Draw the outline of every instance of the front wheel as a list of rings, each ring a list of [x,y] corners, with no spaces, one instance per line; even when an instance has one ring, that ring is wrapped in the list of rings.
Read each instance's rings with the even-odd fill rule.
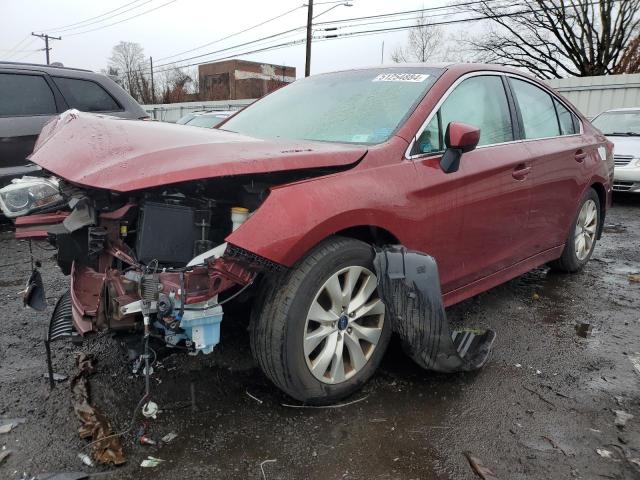
[[[314,404],[331,403],[356,391],[369,379],[379,365],[388,344],[391,332],[390,321],[385,320],[385,307],[377,292],[377,279],[373,266],[373,250],[368,244],[352,239],[333,237],[323,242],[281,277],[267,280],[261,296],[255,304],[250,330],[252,351],[261,368],[274,384],[291,396],[301,401]]]
[[[573,226],[568,237],[561,258],[550,263],[551,268],[557,271],[569,273],[573,273],[581,270],[591,257],[596,243],[600,221],[600,202],[597,193],[591,187],[583,197]]]

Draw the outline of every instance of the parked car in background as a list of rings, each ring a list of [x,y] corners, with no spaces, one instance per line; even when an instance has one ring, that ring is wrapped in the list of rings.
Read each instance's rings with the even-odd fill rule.
[[[205,128],[214,128],[232,115],[237,111],[204,111],[202,112],[193,112],[182,117],[176,122],[178,124],[194,126]]]
[[[134,99],[112,80],[104,75],[81,69],[33,64],[6,62],[0,62],[0,186],[6,185],[12,179],[26,174],[37,175],[40,168],[29,164],[27,159],[44,124],[52,117],[68,109],[74,109],[132,119],[140,119],[149,117]]]
[[[592,122],[614,145],[614,155],[615,169],[613,187],[614,191],[640,193],[640,107],[635,108],[625,108],[608,110],[595,117]]]
[[[275,385],[301,401],[326,404],[355,392],[374,373],[384,354],[394,323],[378,293],[373,246],[397,244],[428,254],[437,261],[439,274],[427,280],[440,289],[447,307],[547,263],[562,272],[578,272],[590,259],[610,204],[613,173],[612,144],[566,100],[539,81],[516,70],[494,65],[459,64],[446,66],[402,65],[328,73],[301,79],[258,100],[215,129],[199,129],[154,122],[134,122],[82,113],[47,125],[31,158],[53,177],[15,190],[0,189],[0,205],[8,216],[18,217],[16,235],[48,238],[58,250],[57,262],[70,279],[71,292],[59,301],[81,335],[108,329],[155,337],[194,353],[210,353],[219,340],[224,307],[239,296],[251,302],[250,346],[258,364]],[[44,202],[24,205],[10,198],[29,198],[43,189],[49,192]],[[41,215],[37,212],[54,205],[70,207],[70,214]],[[101,149],[83,132],[89,131],[102,140]]]

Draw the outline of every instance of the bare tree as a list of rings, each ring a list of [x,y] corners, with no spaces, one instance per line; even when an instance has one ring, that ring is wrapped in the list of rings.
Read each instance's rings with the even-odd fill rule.
[[[137,43],[121,41],[112,48],[112,54],[108,62],[107,71],[111,77],[133,96],[137,100],[143,103],[152,103],[153,99],[150,84],[150,68],[149,63],[144,55],[144,51],[141,45]]]
[[[490,19],[493,25],[487,33],[468,42],[481,61],[496,62],[517,67],[522,67],[543,78],[555,78],[567,76],[581,76],[602,75],[614,73],[632,39],[637,35],[640,23],[640,0],[529,0],[525,2],[484,0],[459,6],[462,10]]]
[[[160,90],[160,96],[162,103],[173,103],[185,101],[188,93],[190,93],[190,85],[193,81],[193,79],[189,72],[184,69],[174,65],[165,69],[158,74],[158,83]]]
[[[391,55],[392,60],[397,63],[418,62],[425,62],[430,59],[442,41],[442,33],[440,29],[429,24],[423,12],[421,12],[420,16],[416,21],[416,25],[409,32],[408,40],[406,45],[397,47]]]

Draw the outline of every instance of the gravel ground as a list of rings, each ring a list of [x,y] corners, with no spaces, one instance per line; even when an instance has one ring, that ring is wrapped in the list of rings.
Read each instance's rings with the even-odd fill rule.
[[[282,405],[295,402],[280,393],[263,376],[251,358],[245,318],[226,316],[222,329],[223,341],[209,357],[168,356],[162,359],[153,379],[154,398],[163,411],[149,426],[148,434],[155,438],[174,431],[179,437],[164,448],[137,445],[133,432],[122,436],[128,463],[120,467],[85,467],[76,455],[88,443],[77,436],[78,423],[71,409],[69,381],[62,382],[51,393],[43,375],[46,370],[42,338],[48,315],[23,309],[16,296],[29,272],[28,245],[12,239],[9,231],[0,236],[0,303],[3,312],[0,335],[0,417],[25,417],[25,422],[0,437],[0,447],[14,451],[0,467],[1,479],[18,479],[44,472],[87,471],[101,478],[136,479],[210,478],[273,479],[469,479],[476,478],[463,453],[470,452],[501,479],[640,478],[640,375],[630,361],[640,350],[640,283],[629,282],[629,274],[640,273],[640,198],[620,197],[608,215],[606,233],[585,270],[577,275],[555,275],[541,268],[447,310],[451,321],[496,329],[497,338],[492,359],[482,371],[471,374],[444,375],[423,371],[404,355],[394,340],[377,375],[348,401],[362,401],[335,409],[300,409]],[[74,375],[74,351],[92,352],[98,359],[97,371],[91,378],[91,398],[108,415],[116,432],[127,428],[144,387],[142,378],[133,376],[127,367],[126,354],[118,339],[105,334],[87,340],[81,347],[60,342],[54,346],[55,372]],[[52,252],[34,248],[35,257],[42,260],[50,312],[66,284],[52,258]],[[144,469],[138,466],[149,454],[166,460],[160,468]],[[615,409],[635,415],[622,429],[614,426]],[[586,338],[576,334],[579,322],[592,326]],[[598,455],[597,449],[610,451],[610,459]],[[195,409],[191,402],[191,384],[195,392]]]

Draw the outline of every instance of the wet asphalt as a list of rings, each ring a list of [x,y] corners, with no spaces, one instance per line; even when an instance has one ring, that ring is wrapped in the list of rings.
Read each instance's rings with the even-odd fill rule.
[[[30,271],[28,244],[14,241],[8,231],[0,235],[0,417],[26,419],[9,433],[0,434],[0,447],[13,451],[0,466],[0,479],[30,478],[38,473],[82,471],[97,474],[96,478],[139,479],[366,479],[477,479],[463,453],[469,452],[502,479],[640,479],[640,374],[631,363],[637,357],[640,364],[640,283],[631,282],[628,275],[640,272],[640,197],[618,196],[606,222],[608,226],[588,266],[578,275],[558,275],[541,268],[450,308],[447,313],[453,323],[494,328],[498,334],[492,358],[481,372],[447,375],[423,371],[404,355],[397,341],[393,341],[379,371],[363,390],[345,401],[351,405],[319,409],[289,407],[298,403],[282,394],[266,380],[251,358],[244,315],[227,316],[222,324],[222,343],[206,358],[159,352],[153,382],[154,399],[163,412],[148,424],[147,435],[156,439],[172,431],[179,436],[163,447],[138,445],[135,436],[140,420],[122,438],[127,461],[122,467],[85,467],[76,456],[88,443],[77,435],[79,424],[73,414],[68,379],[49,392],[42,339],[48,315],[23,309],[17,295]],[[54,371],[71,376],[74,372],[74,352],[85,351],[97,356],[97,371],[90,379],[92,399],[109,418],[115,431],[129,430],[133,410],[144,390],[143,378],[132,375],[118,338],[99,334],[78,347],[65,342],[54,345]],[[67,284],[52,260],[53,252],[34,247],[34,256],[42,261],[50,311]],[[149,455],[165,460],[160,467],[143,469],[139,463]],[[615,426],[616,410],[635,415],[622,427]]]

